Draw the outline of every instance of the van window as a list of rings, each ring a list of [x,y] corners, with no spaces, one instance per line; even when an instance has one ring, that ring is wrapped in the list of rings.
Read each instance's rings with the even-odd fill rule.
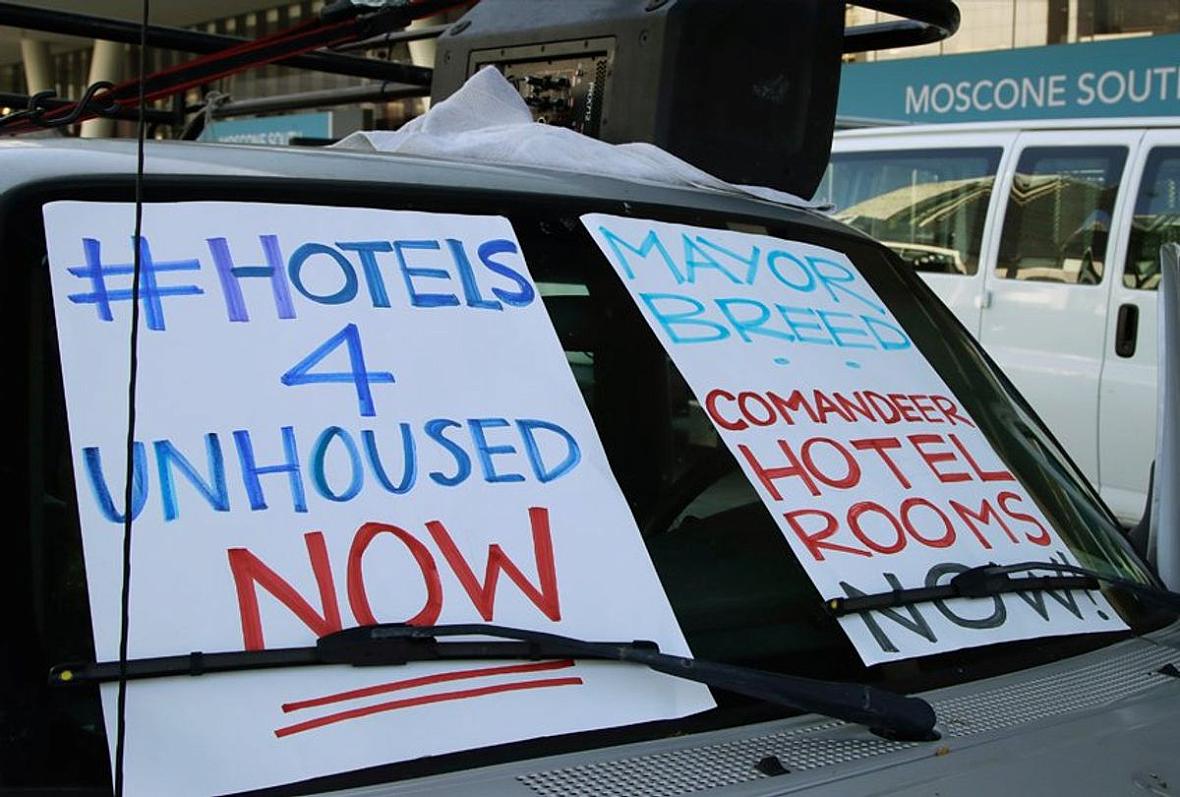
[[[938,150],[905,150],[834,154],[815,199],[828,201],[836,207],[836,218],[859,229],[890,247],[917,271],[969,275],[977,272],[984,223],[1001,152],[1001,148],[961,148]]]
[[[1020,155],[1005,215],[996,272],[1000,278],[1095,285],[1101,281],[1112,212],[1127,153],[1126,147],[1097,146],[1093,147],[1029,147]]]
[[[1162,244],[1180,241],[1180,147],[1154,148],[1149,155],[1137,195],[1123,277],[1124,286],[1134,289],[1156,290],[1160,279],[1159,250]]]

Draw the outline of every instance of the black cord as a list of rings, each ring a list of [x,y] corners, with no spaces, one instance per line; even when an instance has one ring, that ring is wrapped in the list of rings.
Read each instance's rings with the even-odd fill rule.
[[[130,615],[131,566],[134,484],[134,463],[138,358],[139,303],[141,266],[143,201],[146,125],[145,69],[150,0],[143,0],[138,59],[139,78],[137,136],[137,160],[134,187],[135,213],[133,241],[133,263],[131,295],[131,326],[129,338],[129,363],[124,518],[122,555],[121,613],[119,651],[119,673],[116,714],[116,737],[114,769],[114,796],[123,796],[126,723],[127,670]]]

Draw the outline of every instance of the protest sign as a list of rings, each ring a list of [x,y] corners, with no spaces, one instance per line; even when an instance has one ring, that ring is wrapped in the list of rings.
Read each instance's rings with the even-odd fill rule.
[[[652,639],[668,652],[688,652],[582,401],[510,224],[505,218],[367,209],[224,202],[146,204],[141,251],[141,320],[132,513],[134,517],[130,657],[304,646],[342,627],[380,622],[504,624],[594,639]],[[423,663],[381,668],[317,667],[132,682],[127,702],[127,795],[182,795],[232,792],[492,744],[690,714],[713,706],[706,688],[629,665],[545,660]],[[96,652],[99,660],[115,660],[118,652],[134,206],[116,203],[53,202],[44,213]],[[112,747],[115,685],[103,685],[104,710]]]
[[[1056,531],[901,325],[846,256],[830,249],[761,235],[594,214],[581,217],[733,454],[824,599],[944,583],[960,571],[976,565],[1055,559],[1077,564]],[[960,598],[841,617],[840,623],[866,664],[1036,636],[1118,630],[1126,627],[1099,592],[1027,591],[978,600]]]

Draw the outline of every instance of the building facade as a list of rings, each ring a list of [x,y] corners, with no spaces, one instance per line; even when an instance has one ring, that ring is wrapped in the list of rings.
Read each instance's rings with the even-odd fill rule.
[[[959,31],[947,40],[923,47],[886,50],[850,56],[849,60],[860,62],[950,54],[983,52],[1034,46],[1092,42],[1115,38],[1138,37],[1180,32],[1180,0],[957,0],[962,22]],[[887,14],[849,6],[846,20],[849,26],[894,19]]]
[[[920,47],[855,54],[847,57],[841,83],[839,113],[848,124],[882,123],[995,121],[1018,119],[1180,115],[1180,0],[958,0],[963,20],[958,33],[944,41]],[[849,7],[847,25],[870,24],[891,18],[878,12]]]

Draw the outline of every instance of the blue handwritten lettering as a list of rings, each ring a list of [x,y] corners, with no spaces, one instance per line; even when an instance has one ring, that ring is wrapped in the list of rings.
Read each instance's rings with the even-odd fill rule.
[[[527,278],[510,267],[493,259],[494,256],[502,254],[519,254],[519,250],[514,242],[504,239],[494,239],[482,243],[477,250],[478,257],[486,268],[496,274],[512,281],[519,287],[514,293],[498,287],[492,287],[492,293],[504,303],[514,307],[523,307],[531,304],[535,297],[535,290]]]
[[[243,477],[243,481],[251,509],[255,511],[268,509],[259,476],[263,475],[287,473],[292,499],[292,505],[295,512],[303,513],[308,512],[302,479],[294,430],[292,426],[283,426],[281,432],[285,459],[281,464],[260,466],[256,462],[251,438],[248,430],[235,430],[233,433]]]
[[[559,425],[546,421],[534,419],[520,419],[516,421],[533,471],[538,481],[544,484],[553,481],[567,474],[579,463],[581,458],[580,447],[572,435]],[[546,430],[554,433],[563,438],[567,448],[565,457],[558,463],[550,468],[545,465],[535,434],[537,430]]]
[[[157,262],[153,260],[148,240],[142,237],[139,241],[140,267],[139,301],[142,305],[145,323],[149,330],[164,331],[166,326],[161,298],[204,294],[197,285],[185,285],[161,287],[157,280],[157,273],[199,270],[201,264],[195,259]],[[107,287],[106,278],[110,276],[131,276],[134,269],[131,263],[102,265],[101,246],[97,239],[84,238],[82,243],[86,265],[66,268],[71,275],[90,281],[91,292],[68,295],[69,301],[76,304],[94,304],[100,321],[113,322],[111,301],[130,301],[133,297],[132,288],[112,290]]]
[[[470,459],[462,447],[445,437],[444,430],[450,428],[461,428],[461,424],[453,420],[443,419],[435,419],[428,422],[425,427],[426,434],[446,449],[456,461],[456,473],[452,476],[448,476],[439,471],[431,471],[428,476],[435,482],[444,486],[455,486],[462,483],[470,476],[471,466]]]
[[[472,436],[484,475],[484,480],[490,483],[521,482],[526,479],[523,475],[516,473],[497,473],[491,456],[517,453],[515,447],[508,445],[489,445],[486,436],[485,429],[490,428],[509,427],[509,422],[503,418],[477,418],[468,420]]]
[[[600,226],[599,230],[615,255],[615,259],[623,270],[628,279],[633,279],[635,275],[630,262],[620,249],[619,246],[640,257],[646,259],[654,248],[659,253],[677,284],[684,284],[685,276],[680,272],[655,231],[649,231],[639,246],[633,246],[605,227]]]
[[[419,293],[413,281],[414,277],[450,280],[450,273],[443,269],[411,266],[406,262],[405,250],[435,251],[441,248],[437,240],[400,240],[393,243],[394,249],[408,294],[413,306],[426,308],[431,307],[456,306],[460,304],[458,297],[452,294],[426,293]]]
[[[794,342],[795,336],[784,331],[764,326],[771,317],[771,310],[762,303],[756,300],[740,298],[721,298],[715,300],[718,307],[742,340],[748,343],[753,342],[750,335],[755,334]],[[733,310],[735,306],[754,308],[757,312],[755,317],[738,318]]]
[[[117,510],[103,473],[100,450],[96,447],[85,447],[82,452],[94,500],[104,518],[115,523],[126,523],[126,516]],[[133,519],[139,516],[145,503],[148,489],[146,477],[146,454],[144,444],[136,442],[133,447],[132,488],[132,499],[131,514]]]
[[[169,439],[155,440],[154,445],[164,520],[170,522],[180,516],[172,470],[177,469],[206,501],[214,511],[226,512],[230,509],[226,480],[223,455],[218,436],[209,432],[205,437],[206,458],[208,463],[209,479],[205,480],[192,464],[175,446]]]
[[[373,306],[379,308],[387,308],[391,306],[379,265],[376,259],[376,254],[391,252],[393,247],[388,241],[354,241],[352,242],[336,242],[335,246],[344,251],[355,252],[359,255],[362,268]]]
[[[355,270],[349,260],[334,248],[327,245],[313,242],[304,244],[297,248],[289,260],[288,267],[291,282],[302,295],[318,303],[329,305],[347,304],[356,297],[358,289],[358,280]],[[307,260],[316,255],[325,255],[339,267],[344,280],[343,285],[336,292],[325,295],[317,295],[308,290],[302,280],[302,270]]]
[[[263,266],[236,266],[229,249],[227,240],[221,237],[205,239],[211,253],[222,290],[229,322],[249,322],[249,316],[239,281],[244,278],[259,277],[269,278],[278,317],[282,319],[292,319],[296,316],[287,281],[283,258],[275,235],[260,235],[259,239],[267,264]]]
[[[362,441],[370,464],[378,481],[388,492],[398,495],[408,493],[416,483],[417,469],[415,440],[408,423],[399,423],[403,452],[403,472],[401,481],[396,485],[392,483],[382,462],[378,452],[375,434],[370,430],[362,431]]]
[[[363,468],[358,449],[351,435],[339,426],[330,426],[321,432],[312,446],[311,459],[311,473],[313,485],[321,496],[333,502],[342,502],[350,500],[358,495],[363,485]],[[349,485],[342,492],[334,492],[328,484],[325,463],[328,447],[333,440],[340,440],[347,454],[351,475]]]
[[[672,343],[681,344],[701,343],[722,340],[729,337],[729,331],[725,326],[710,320],[697,318],[707,310],[702,303],[693,297],[675,294],[657,293],[639,293],[640,298],[653,316],[663,329]],[[687,326],[707,329],[711,331],[692,337],[685,336],[676,331],[675,326]],[[679,312],[669,312],[661,309],[659,303],[675,303],[688,306],[690,308]]]

